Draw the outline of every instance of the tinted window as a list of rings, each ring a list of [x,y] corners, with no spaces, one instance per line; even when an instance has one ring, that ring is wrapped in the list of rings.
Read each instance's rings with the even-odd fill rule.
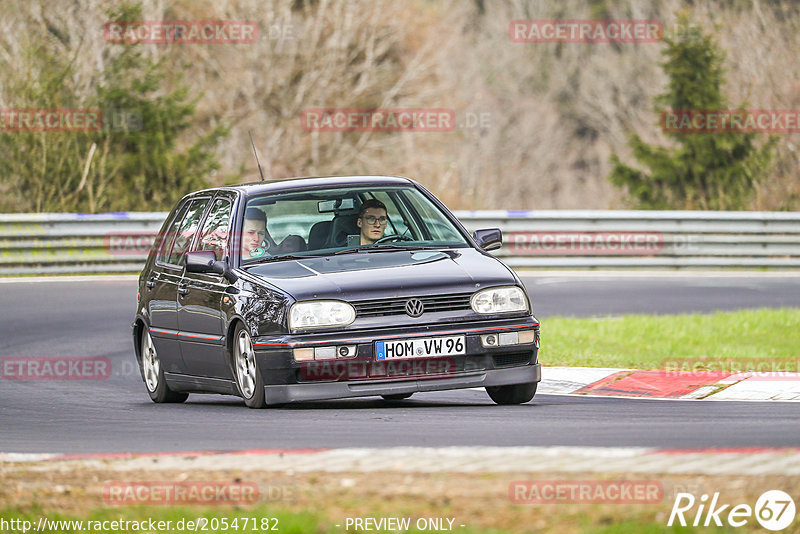
[[[231,211],[231,202],[227,199],[218,199],[213,204],[202,229],[198,243],[198,250],[213,250],[216,255],[216,259],[220,260],[225,256],[226,244],[228,236]]]
[[[405,218],[401,216],[399,200],[396,192],[391,193],[383,191],[378,191],[367,194],[367,198],[375,198],[386,205],[388,218],[386,232],[388,234],[399,234],[408,235],[408,228],[405,223]]]
[[[263,195],[249,198],[245,212],[253,216],[243,222],[241,257],[243,261],[256,261],[286,254],[301,255],[322,255],[331,254],[358,246],[374,244],[380,239],[382,243],[394,244],[396,248],[464,247],[469,246],[463,235],[430,199],[414,187],[404,186],[347,187]],[[386,218],[379,216],[380,206],[370,206],[363,217],[359,217],[359,208],[366,202],[374,203],[377,199],[386,207]],[[246,238],[249,230],[252,235],[258,229],[266,238],[262,241]]]
[[[157,262],[162,263],[167,262],[170,250],[172,248],[179,224],[182,222],[188,204],[184,204],[176,214],[171,225],[167,229],[165,234],[161,238],[160,248],[157,257]]]
[[[404,195],[418,216],[422,218],[422,223],[420,230],[427,234],[424,239],[429,239],[433,241],[451,241],[461,239],[459,234],[453,225],[448,221],[443,219],[438,208],[420,193],[412,194]]]
[[[168,256],[167,263],[183,266],[185,260],[184,254],[188,249],[196,233],[204,211],[209,201],[208,197],[191,201],[175,233],[174,242],[171,251]]]
[[[267,215],[267,229],[272,239],[276,242],[280,242],[290,235],[298,235],[307,241],[310,233],[311,227],[318,222],[329,221],[333,220],[333,213],[318,213],[318,200],[297,200],[280,202],[262,209]]]

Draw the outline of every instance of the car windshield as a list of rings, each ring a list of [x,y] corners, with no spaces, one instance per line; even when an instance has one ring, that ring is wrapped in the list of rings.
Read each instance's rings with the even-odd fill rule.
[[[426,248],[456,248],[469,246],[464,235],[427,196],[411,186],[380,186],[382,187],[340,188],[255,196],[248,200],[241,229],[241,257],[243,264],[324,255]]]

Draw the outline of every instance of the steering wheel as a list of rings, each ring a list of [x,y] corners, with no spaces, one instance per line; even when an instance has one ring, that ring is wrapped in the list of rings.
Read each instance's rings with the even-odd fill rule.
[[[387,242],[406,241],[416,241],[412,237],[404,235],[400,235],[396,234],[397,235],[393,235],[385,236],[375,241],[374,244],[378,244]]]

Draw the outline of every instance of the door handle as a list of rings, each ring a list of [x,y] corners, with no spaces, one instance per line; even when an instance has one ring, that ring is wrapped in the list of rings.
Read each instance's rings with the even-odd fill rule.
[[[153,279],[151,279],[147,281],[146,284],[147,289],[151,290],[155,287],[156,283],[157,282]]]
[[[177,289],[177,293],[182,297],[188,294],[190,291],[189,287],[184,286],[182,285]]]

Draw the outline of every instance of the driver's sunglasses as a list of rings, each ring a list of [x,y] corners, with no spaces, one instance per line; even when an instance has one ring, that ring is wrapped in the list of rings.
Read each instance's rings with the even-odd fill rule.
[[[387,223],[387,217],[383,216],[378,218],[379,217],[372,216],[368,216],[363,218],[367,224],[372,225],[376,223],[383,225]]]

